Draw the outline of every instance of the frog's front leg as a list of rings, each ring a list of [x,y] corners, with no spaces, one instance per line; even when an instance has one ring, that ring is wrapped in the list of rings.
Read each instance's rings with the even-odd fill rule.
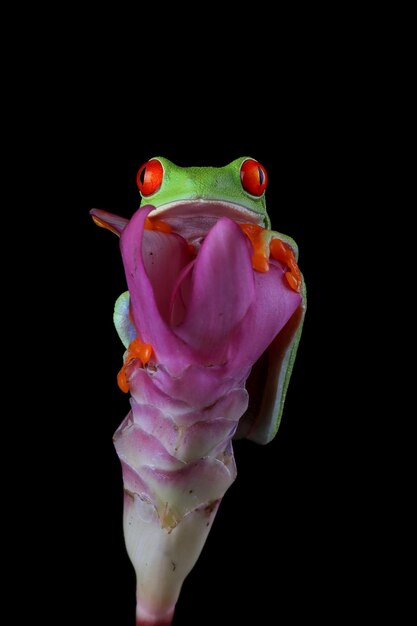
[[[129,391],[129,384],[126,369],[136,358],[144,365],[149,362],[152,354],[152,346],[142,341],[139,337],[130,315],[130,299],[129,292],[125,291],[117,300],[115,304],[114,315],[113,317],[115,326],[119,336],[126,349],[124,356],[124,363],[117,376],[117,381],[120,389],[126,393]]]
[[[265,272],[269,271],[269,261],[270,257],[286,265],[287,269],[285,273],[285,277],[290,288],[298,292],[301,290],[302,278],[296,259],[297,248],[295,242],[277,232],[268,230],[253,224],[240,224],[241,229],[250,240],[253,248],[252,265],[255,270],[261,272]]]

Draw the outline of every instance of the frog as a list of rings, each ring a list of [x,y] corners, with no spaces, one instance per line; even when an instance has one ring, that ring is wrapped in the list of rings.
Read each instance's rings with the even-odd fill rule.
[[[268,175],[264,166],[252,157],[239,157],[224,167],[182,167],[163,157],[158,156],[146,161],[138,170],[136,180],[141,197],[140,207],[151,205],[152,209],[148,215],[145,228],[157,230],[167,233],[177,233],[186,239],[190,247],[196,254],[207,233],[218,219],[226,217],[236,222],[251,242],[253,251],[252,264],[255,271],[268,272],[270,258],[283,263],[287,269],[285,276],[289,287],[301,293],[301,304],[287,324],[253,367],[247,383],[250,399],[248,408],[240,422],[234,438],[246,438],[261,444],[269,443],[276,435],[281,421],[285,399],[299,344],[306,310],[307,298],[304,278],[298,268],[298,246],[292,238],[277,231],[271,230],[271,221],[266,208],[266,190],[268,183]],[[141,359],[142,363],[148,362],[152,351],[149,346],[140,342],[129,314],[129,292],[124,292],[116,301],[114,312],[114,323],[120,338],[126,349],[125,364],[135,358]],[[94,208],[91,213],[96,224],[120,235],[128,220]],[[123,367],[120,374],[119,386],[123,389],[123,371]]]

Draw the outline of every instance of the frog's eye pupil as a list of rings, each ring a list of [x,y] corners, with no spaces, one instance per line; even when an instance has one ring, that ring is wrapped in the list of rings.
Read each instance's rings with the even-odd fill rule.
[[[242,186],[245,191],[254,196],[258,197],[262,196],[266,188],[268,181],[267,173],[264,167],[258,162],[252,159],[246,159],[241,166],[240,174]]]
[[[262,185],[264,181],[264,179],[265,177],[262,169],[259,165],[258,167],[258,171],[259,175],[260,185]]]
[[[136,181],[140,192],[142,196],[149,196],[155,193],[160,187],[162,183],[164,170],[161,162],[157,159],[153,159],[141,165],[136,177]]]

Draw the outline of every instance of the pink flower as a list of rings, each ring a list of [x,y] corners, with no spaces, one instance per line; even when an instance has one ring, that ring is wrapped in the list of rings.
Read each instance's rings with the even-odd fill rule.
[[[98,222],[121,234],[121,249],[130,296],[123,296],[116,307],[116,325],[126,346],[136,337],[139,345],[148,344],[146,358],[138,358],[131,352],[123,371],[131,392],[131,411],[115,435],[115,446],[122,463],[125,492],[125,538],[130,557],[136,569],[138,584],[137,624],[169,624],[182,583],[199,555],[221,499],[236,475],[231,439],[237,434],[265,443],[273,437],[278,426],[279,400],[285,393],[296,343],[294,338],[303,316],[302,295],[289,286],[285,276],[289,269],[284,262],[269,258],[269,271],[259,272],[252,268],[252,244],[236,222],[226,216],[216,219],[193,246],[178,233],[145,228],[152,205],[139,208],[130,221],[96,210],[92,212]],[[248,406],[249,400],[245,385],[252,369],[269,347],[270,353],[264,387],[259,388],[259,396],[263,394],[262,413]]]
[[[131,301],[131,311],[134,323],[142,340],[152,345],[158,362],[173,376],[180,376],[191,364],[205,367],[222,366],[222,377],[226,372],[234,377],[244,375],[283,327],[300,304],[301,296],[289,287],[284,278],[285,268],[277,261],[271,260],[269,273],[254,272],[251,263],[251,245],[237,224],[228,218],[220,218],[207,234],[196,257],[190,252],[187,241],[177,234],[144,229],[145,219],[153,207],[147,206],[138,210],[121,234],[121,248]]]

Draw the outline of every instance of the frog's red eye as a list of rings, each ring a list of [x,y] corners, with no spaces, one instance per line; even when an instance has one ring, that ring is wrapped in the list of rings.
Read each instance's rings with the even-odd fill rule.
[[[244,190],[250,194],[259,197],[264,193],[268,182],[268,178],[266,170],[259,162],[251,159],[247,159],[242,164],[240,172],[241,182]]]
[[[156,159],[152,159],[141,166],[137,174],[136,181],[141,195],[148,196],[156,192],[161,186],[163,178],[163,167],[160,161]]]

